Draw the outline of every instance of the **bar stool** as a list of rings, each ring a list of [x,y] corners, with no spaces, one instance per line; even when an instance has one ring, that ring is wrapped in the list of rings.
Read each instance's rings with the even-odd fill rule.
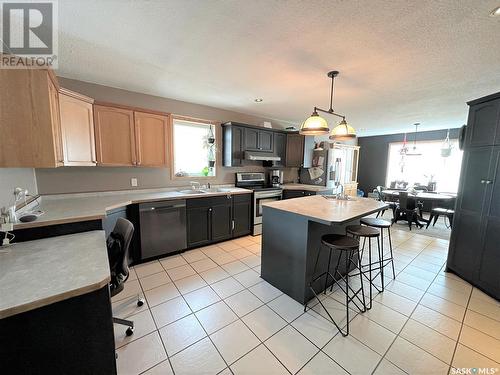
[[[318,251],[313,272],[313,277],[309,284],[310,289],[332,322],[338,330],[345,338],[349,333],[349,303],[351,302],[362,312],[366,311],[365,301],[359,252],[359,241],[354,238],[343,235],[333,234],[326,234],[321,237],[321,244]],[[346,297],[346,311],[347,323],[345,332],[340,328],[321,301],[313,287],[314,282],[326,275],[324,291],[325,295],[329,278],[333,279],[330,291],[334,290],[332,285],[336,284],[344,293]],[[327,247],[329,251],[328,263],[326,271],[317,276],[314,276],[317,268],[321,252],[323,247]],[[349,284],[349,268],[354,265],[354,269],[358,269],[360,277],[361,287],[355,292]],[[331,267],[332,253],[334,250],[339,251],[339,257],[333,275],[330,271]],[[342,255],[345,254],[345,268],[346,272],[345,277],[339,270]],[[362,306],[362,308],[356,304],[355,297]],[[304,313],[307,307],[307,302],[304,303]],[[339,281],[345,282],[345,288]],[[352,296],[348,295],[351,290]],[[361,299],[359,296],[361,293]]]
[[[367,310],[372,309],[373,287],[379,292],[383,292],[373,283],[380,274],[383,281],[383,271],[379,241],[380,233],[377,229],[366,226],[358,225],[350,225],[346,227],[346,232],[359,240],[363,237],[363,245],[360,254],[360,273],[368,280],[370,285],[369,292],[369,304]],[[372,262],[372,250],[371,239],[373,238],[377,239],[378,260]],[[368,263],[363,264],[363,258],[366,239],[368,239]],[[375,274],[373,274],[374,271],[379,271]],[[367,267],[369,271],[364,271]]]
[[[371,218],[362,218],[360,223],[367,226],[375,228],[380,229],[381,252],[382,256],[382,264],[384,269],[390,262],[392,266],[393,279],[395,279],[395,270],[393,256],[393,252],[391,235],[390,230],[392,223],[386,220],[375,218],[369,217]],[[384,240],[383,230],[386,229],[388,234],[389,242],[390,253],[390,257],[386,258],[384,252],[384,243],[383,238]],[[385,281],[382,276],[382,291],[384,290],[385,286]],[[382,270],[382,274],[383,276],[383,269]]]

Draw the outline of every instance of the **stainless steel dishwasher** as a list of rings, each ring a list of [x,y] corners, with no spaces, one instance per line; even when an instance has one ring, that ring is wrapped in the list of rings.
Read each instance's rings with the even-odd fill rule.
[[[139,204],[140,224],[141,250],[141,259],[145,259],[159,256],[181,250],[186,249],[187,245],[186,220],[186,200],[171,200]]]

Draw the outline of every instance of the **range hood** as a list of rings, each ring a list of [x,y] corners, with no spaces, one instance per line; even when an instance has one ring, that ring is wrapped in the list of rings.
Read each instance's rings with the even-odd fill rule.
[[[246,160],[257,161],[279,161],[282,159],[278,156],[274,155],[271,153],[256,152],[252,152],[246,151],[245,154],[245,158]]]

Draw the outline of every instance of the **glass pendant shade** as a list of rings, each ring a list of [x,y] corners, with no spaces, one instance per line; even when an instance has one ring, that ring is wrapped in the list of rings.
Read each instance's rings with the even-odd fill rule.
[[[344,118],[337,126],[333,128],[330,134],[330,139],[345,138],[352,138],[356,137],[356,134],[355,129],[348,124]]]
[[[325,119],[318,115],[315,111],[310,117],[305,120],[300,129],[299,133],[303,135],[321,135],[328,134],[330,130],[327,123]]]

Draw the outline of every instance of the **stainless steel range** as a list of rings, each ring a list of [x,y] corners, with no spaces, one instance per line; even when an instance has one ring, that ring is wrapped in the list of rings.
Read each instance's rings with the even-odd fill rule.
[[[236,186],[239,187],[253,190],[253,234],[255,236],[262,233],[262,203],[269,202],[280,200],[282,199],[282,189],[277,187],[270,186],[266,181],[266,174],[259,172],[250,172],[246,173],[236,173]]]

